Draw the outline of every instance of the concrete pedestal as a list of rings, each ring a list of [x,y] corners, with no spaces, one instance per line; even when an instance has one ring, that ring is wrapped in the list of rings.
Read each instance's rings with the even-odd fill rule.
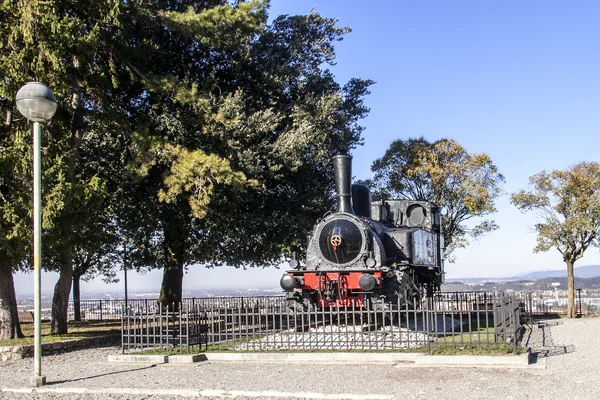
[[[46,377],[44,376],[34,376],[30,378],[29,385],[30,387],[35,388],[43,386],[46,384]]]

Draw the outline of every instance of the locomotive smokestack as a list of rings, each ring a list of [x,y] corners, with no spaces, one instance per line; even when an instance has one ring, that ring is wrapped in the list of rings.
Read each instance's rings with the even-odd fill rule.
[[[351,204],[351,165],[352,157],[347,155],[338,155],[333,157],[334,175],[334,181],[336,186],[337,208],[337,212],[342,212],[354,214]]]

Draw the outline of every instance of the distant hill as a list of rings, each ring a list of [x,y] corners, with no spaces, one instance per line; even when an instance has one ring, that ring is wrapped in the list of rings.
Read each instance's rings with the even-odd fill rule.
[[[534,281],[552,278],[567,278],[567,272],[566,268],[558,270],[531,271],[511,277],[495,278],[486,277],[468,278],[456,278],[448,279],[448,283],[455,282],[461,282],[467,284],[473,283],[492,282],[523,281]],[[600,277],[600,265],[588,265],[574,268],[575,278],[591,278]]]
[[[510,278],[507,278],[507,280],[537,280],[549,278],[554,277],[567,277],[567,272],[566,268],[559,270],[532,271],[522,274],[520,274]],[[575,277],[584,278],[600,277],[600,265],[587,265],[583,266],[574,268],[574,273]]]

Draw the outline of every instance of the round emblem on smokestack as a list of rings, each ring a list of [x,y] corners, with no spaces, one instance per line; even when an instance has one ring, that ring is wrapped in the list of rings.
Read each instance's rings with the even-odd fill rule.
[[[336,251],[338,246],[342,243],[342,240],[340,236],[338,235],[333,235],[330,240],[331,245],[332,244],[334,252],[335,251]]]

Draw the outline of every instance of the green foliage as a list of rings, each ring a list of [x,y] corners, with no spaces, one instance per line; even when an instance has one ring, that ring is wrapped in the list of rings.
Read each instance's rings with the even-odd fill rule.
[[[183,193],[189,194],[188,199],[191,215],[195,218],[205,218],[206,210],[215,184],[233,185],[241,188],[246,182],[244,173],[233,171],[228,161],[215,155],[209,155],[200,150],[190,151],[180,147],[168,144],[158,146],[154,145],[147,151],[154,155],[145,163],[140,166],[141,175],[147,174],[150,168],[160,163],[168,164],[163,182],[164,188],[158,189],[157,200],[169,204],[175,203],[177,197]]]
[[[147,89],[152,92],[170,96],[175,101],[189,106],[193,108],[193,110],[204,116],[209,113],[210,101],[201,97],[198,84],[194,82],[188,87],[179,83],[177,78],[173,76],[154,76],[150,77],[145,77],[144,82]]]
[[[247,48],[253,35],[259,33],[263,27],[263,23],[266,18],[266,1],[253,0],[248,2],[240,2],[235,8],[228,4],[197,10],[191,6],[184,12],[173,11],[169,10],[161,12],[165,26],[192,38],[200,45],[219,49],[226,48]]]
[[[493,220],[480,220],[474,227],[466,222],[473,218],[482,218],[496,212],[495,201],[502,193],[501,187],[505,180],[487,154],[471,154],[453,139],[442,139],[432,143],[422,138],[418,139],[398,140],[393,142],[383,157],[373,163],[372,170],[375,174],[373,181],[367,181],[367,185],[374,186],[375,198],[399,198],[430,201],[441,207],[447,259],[453,261],[452,253],[459,248],[465,248],[469,243],[468,238],[477,238],[498,228]]]
[[[0,97],[11,99],[22,84],[29,80],[40,80],[50,85],[57,98],[70,94],[72,75],[78,64],[89,69],[90,74],[89,81],[96,80],[92,74],[100,72],[98,61],[98,49],[102,47],[107,34],[117,25],[120,12],[120,4],[119,0],[89,1],[79,2],[75,9],[70,1],[37,1],[4,1],[0,6],[1,25],[0,46],[0,70],[4,71],[0,85]]]
[[[9,261],[7,265],[12,265],[14,269],[18,268],[25,256],[30,250],[31,191],[30,168],[27,161],[32,161],[28,151],[28,143],[26,137],[26,132],[17,132],[10,136],[6,129],[0,129],[0,257]]]

